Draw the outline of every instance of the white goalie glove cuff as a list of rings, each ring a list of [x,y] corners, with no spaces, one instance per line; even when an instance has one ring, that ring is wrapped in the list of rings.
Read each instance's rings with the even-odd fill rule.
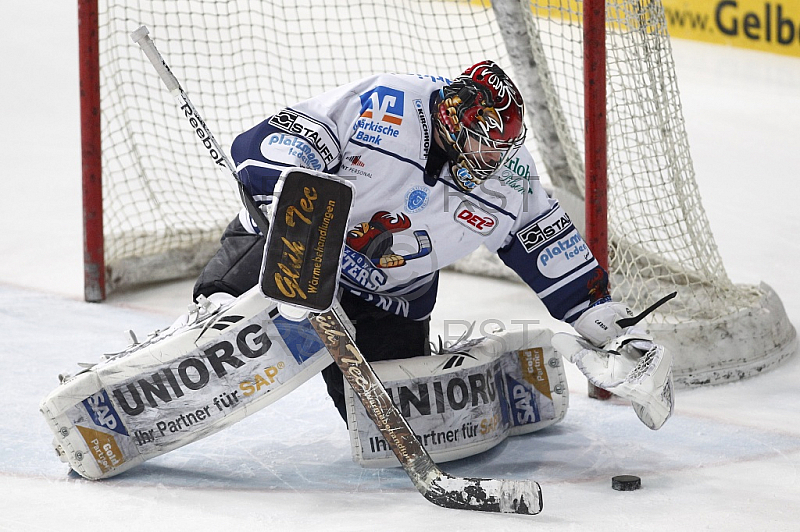
[[[607,349],[598,348],[583,338],[565,333],[557,333],[552,339],[552,345],[560,354],[574,362],[591,383],[610,392],[619,397],[629,399],[639,419],[651,429],[658,430],[672,414],[674,406],[671,353],[651,340],[627,335],[619,337],[607,345]]]
[[[644,330],[634,326],[622,329],[616,322],[621,319],[634,317],[633,313],[626,305],[616,302],[608,302],[596,305],[586,310],[573,324],[573,328],[582,336],[598,347],[606,346],[611,341],[624,335],[636,336],[642,338],[651,339]]]

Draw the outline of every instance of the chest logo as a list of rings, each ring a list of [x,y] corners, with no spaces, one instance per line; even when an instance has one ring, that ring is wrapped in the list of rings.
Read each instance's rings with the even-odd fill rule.
[[[455,221],[484,236],[487,236],[492,233],[497,225],[498,220],[495,216],[480,208],[468,201],[462,201],[454,215]]]
[[[395,217],[386,211],[379,211],[374,214],[369,222],[359,223],[348,232],[346,240],[347,247],[364,256],[374,267],[386,269],[403,266],[410,260],[427,256],[432,252],[432,243],[427,231],[423,230],[412,231],[415,242],[411,250],[407,245],[396,246],[393,234],[402,232],[411,228],[411,221],[407,216],[400,214]],[[346,267],[342,272],[347,275]]]
[[[384,86],[378,86],[360,96],[362,107],[361,117],[379,122],[384,122],[400,126],[403,120],[404,92]]]

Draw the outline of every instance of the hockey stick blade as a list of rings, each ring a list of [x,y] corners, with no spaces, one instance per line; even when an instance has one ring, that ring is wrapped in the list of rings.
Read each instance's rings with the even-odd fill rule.
[[[670,300],[677,296],[677,292],[672,292],[659,300],[636,316],[629,318],[625,318],[621,319],[616,322],[621,328],[626,328],[635,325],[645,318],[648,315]]]
[[[463,509],[490,512],[534,515],[539,513],[542,509],[542,500],[541,489],[538,483],[534,481],[468,478],[453,477],[437,468],[439,475],[426,486],[424,491],[417,486],[425,498],[436,505],[453,509]]]
[[[539,513],[542,508],[541,488],[537,482],[525,480],[505,480],[455,477],[442,471],[435,463],[420,442],[406,420],[395,406],[370,364],[363,357],[343,322],[338,305],[334,305],[329,311],[309,316],[311,323],[345,377],[364,406],[367,413],[376,425],[419,492],[431,502],[444,508],[533,515]]]

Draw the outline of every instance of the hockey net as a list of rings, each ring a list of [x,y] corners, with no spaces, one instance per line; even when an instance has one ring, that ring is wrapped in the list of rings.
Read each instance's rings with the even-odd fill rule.
[[[226,151],[236,135],[284,106],[375,72],[388,71],[456,76],[465,66],[490,57],[509,71],[524,93],[532,134],[528,143],[548,184],[580,227],[584,187],[581,3],[570,0],[472,0],[300,0],[289,2],[273,0],[99,0],[99,37],[105,275],[108,289],[190,275],[199,271],[216,248],[220,234],[241,205],[230,176],[215,169],[176,111],[176,104],[128,34],[144,24]],[[672,290],[680,295],[650,319],[647,327],[675,352],[677,384],[693,385],[737,379],[762,371],[794,353],[797,338],[777,295],[767,286],[735,286],[727,276],[701,204],[687,141],[664,14],[660,0],[612,1],[606,3],[607,37],[609,260],[615,298],[640,311]],[[482,249],[457,265],[461,270],[508,277],[508,270]]]

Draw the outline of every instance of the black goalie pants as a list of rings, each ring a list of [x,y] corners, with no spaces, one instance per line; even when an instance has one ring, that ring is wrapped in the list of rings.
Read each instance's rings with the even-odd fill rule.
[[[409,358],[416,356],[430,355],[429,332],[429,320],[415,321],[385,311],[345,291],[341,298],[342,307],[356,328],[356,342],[364,357],[370,361]],[[258,281],[264,245],[264,236],[248,233],[236,217],[228,226],[222,236],[220,248],[201,273],[194,287],[193,295],[195,299],[200,295],[208,296],[214,293],[225,292],[237,297],[256,285]],[[321,371],[327,390],[342,418],[346,420],[346,412],[343,375],[334,363]]]

